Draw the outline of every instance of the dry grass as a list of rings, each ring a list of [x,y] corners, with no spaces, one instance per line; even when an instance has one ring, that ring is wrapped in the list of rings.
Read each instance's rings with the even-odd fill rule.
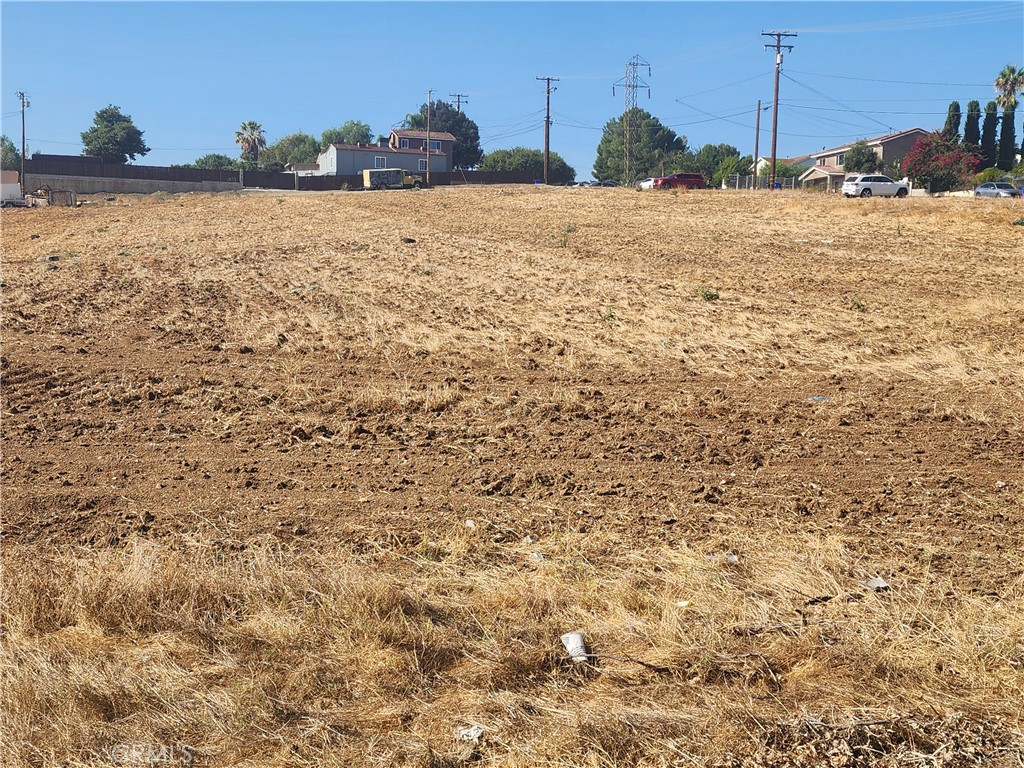
[[[1024,433],[1024,288],[1019,207],[969,200],[846,201],[803,195],[641,195],[628,190],[491,188],[369,195],[123,197],[115,204],[3,214],[5,433],[0,753],[6,766],[73,766],[192,761],[209,766],[705,766],[709,768],[1024,765],[1024,576],[1020,439]],[[583,631],[596,661],[573,665],[558,640],[568,630]],[[893,588],[875,593],[859,581],[882,575]],[[165,747],[165,755],[125,753],[123,745]]]
[[[482,520],[440,531],[403,555],[383,549],[357,556],[341,551],[295,553],[258,547],[242,553],[218,552],[198,541],[145,542],[80,560],[57,556],[24,569],[8,561],[8,623],[4,665],[5,733],[18,735],[5,752],[10,765],[87,764],[119,742],[189,745],[207,763],[220,765],[363,764],[398,765],[673,765],[684,759],[699,765],[757,752],[756,723],[823,722],[840,729],[855,721],[889,720],[905,713],[961,712],[965,723],[986,722],[987,755],[1012,745],[1024,689],[1020,672],[1024,659],[1023,579],[998,596],[965,594],[959,585],[922,571],[894,579],[891,591],[871,592],[858,584],[885,564],[862,562],[833,539],[736,537],[737,562],[725,550],[702,553],[683,548],[634,553],[622,543],[561,534],[539,542],[522,541]],[[558,642],[563,631],[582,630],[597,660],[593,666],[573,666]],[[476,723],[485,729],[479,743],[460,742],[456,730]]]

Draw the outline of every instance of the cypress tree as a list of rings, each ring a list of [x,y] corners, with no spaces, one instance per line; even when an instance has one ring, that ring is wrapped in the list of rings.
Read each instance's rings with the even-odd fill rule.
[[[981,161],[979,169],[983,169],[995,166],[997,157],[996,144],[996,131],[998,120],[996,101],[989,101],[985,108],[984,120],[982,126],[981,145]]]
[[[963,141],[964,146],[969,149],[978,149],[980,141],[980,128],[981,112],[980,103],[976,100],[971,100],[967,106],[967,113],[964,126]]]
[[[961,108],[959,102],[955,100],[950,103],[944,128],[943,129],[943,135],[949,140],[954,142],[959,140],[959,133],[961,118]]]
[[[1015,164],[1016,143],[1015,132],[1015,108],[1004,108],[1002,114],[997,167],[1004,171],[1009,171]]]

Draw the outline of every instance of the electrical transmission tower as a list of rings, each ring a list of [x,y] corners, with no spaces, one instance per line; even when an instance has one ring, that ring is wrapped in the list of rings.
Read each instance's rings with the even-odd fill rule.
[[[625,90],[623,123],[624,137],[624,183],[629,184],[633,181],[632,176],[634,149],[637,138],[637,104],[636,91],[641,88],[646,88],[650,99],[650,86],[639,77],[638,71],[642,66],[648,68],[648,76],[651,75],[650,65],[639,54],[627,61],[625,77],[613,84],[612,88],[614,97],[616,86],[621,87]]]

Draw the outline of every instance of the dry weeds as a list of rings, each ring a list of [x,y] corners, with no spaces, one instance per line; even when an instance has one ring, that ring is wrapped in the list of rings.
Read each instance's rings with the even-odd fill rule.
[[[96,200],[79,210],[4,211],[2,752],[5,764],[33,766],[175,762],[205,765],[622,766],[992,766],[1024,766],[1024,562],[1022,551],[1024,405],[1020,207],[968,200],[846,201],[814,196],[722,194],[645,195],[626,190],[489,188],[372,195],[232,195]],[[594,663],[572,664],[558,638],[571,629],[585,634]],[[868,577],[884,577],[890,589],[865,588]]]

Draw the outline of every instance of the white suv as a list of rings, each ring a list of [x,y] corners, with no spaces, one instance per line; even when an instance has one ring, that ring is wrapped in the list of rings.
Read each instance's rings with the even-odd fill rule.
[[[869,197],[873,195],[902,198],[909,194],[909,185],[902,182],[897,182],[886,176],[880,175],[861,174],[847,177],[842,186],[842,194],[847,197]]]

